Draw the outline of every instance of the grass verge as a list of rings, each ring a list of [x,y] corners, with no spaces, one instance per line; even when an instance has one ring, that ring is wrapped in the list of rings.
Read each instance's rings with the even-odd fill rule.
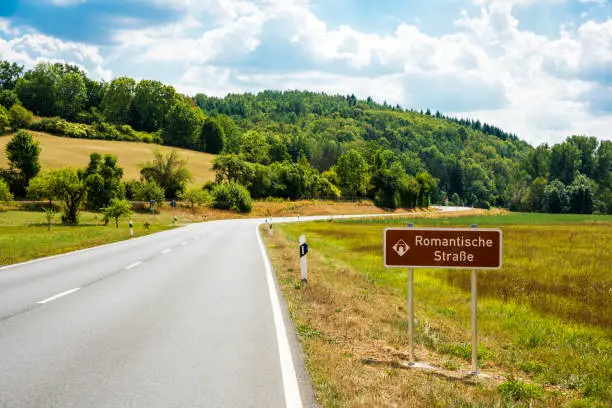
[[[384,269],[381,258],[383,221],[359,222],[346,220],[275,226],[275,236],[264,234],[279,281],[304,348],[307,365],[319,402],[325,407],[348,406],[455,406],[533,406],[544,407],[583,406],[604,407],[612,403],[612,332],[609,320],[612,254],[612,217],[574,216],[550,216],[539,214],[512,214],[508,216],[488,216],[447,219],[414,219],[415,225],[468,225],[473,222],[483,225],[500,226],[504,233],[504,268],[500,271],[479,271],[479,354],[482,371],[493,376],[488,380],[474,380],[465,376],[470,370],[469,270],[415,270],[416,357],[440,368],[431,373],[407,369],[406,272],[401,269]],[[309,283],[301,286],[297,250],[297,237],[303,233],[307,234],[309,245]]]

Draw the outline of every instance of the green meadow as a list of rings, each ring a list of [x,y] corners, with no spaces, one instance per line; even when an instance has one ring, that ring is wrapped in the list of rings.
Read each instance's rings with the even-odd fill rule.
[[[612,216],[532,214],[511,213],[495,215],[431,219],[415,218],[348,220],[276,225],[274,237],[266,235],[272,259],[306,354],[308,367],[319,401],[326,406],[609,406],[612,400]],[[416,357],[439,368],[431,373],[404,368],[408,353],[406,314],[407,274],[406,269],[386,269],[382,260],[382,233],[386,226],[406,225],[410,221],[419,226],[470,226],[500,227],[503,232],[503,266],[500,270],[478,271],[479,362],[488,379],[469,378],[471,352],[470,337],[470,270],[415,269]],[[309,244],[309,281],[307,286],[300,285],[297,255],[297,238],[305,233]]]

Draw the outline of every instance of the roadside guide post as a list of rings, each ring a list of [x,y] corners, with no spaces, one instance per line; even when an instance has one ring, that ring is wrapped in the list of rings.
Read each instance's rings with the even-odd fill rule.
[[[477,360],[477,293],[477,276],[476,269],[472,269],[471,276],[471,316],[472,338],[472,375],[478,375]],[[477,224],[472,224],[471,226],[472,230],[477,228]]]
[[[299,250],[300,258],[301,274],[301,278],[302,282],[307,283],[307,268],[306,255],[308,252],[308,246],[306,242],[306,238],[304,234],[299,237]]]
[[[170,203],[173,210],[173,216],[174,224],[176,224],[177,220],[177,218],[175,214],[176,202],[174,199]]]
[[[409,268],[408,287],[408,312],[409,318],[408,322],[409,334],[409,362],[411,366],[415,363],[414,352],[414,340],[413,342],[414,334],[414,277],[413,268]],[[414,227],[414,223],[409,223],[408,226],[410,228]]]
[[[408,284],[409,344],[410,366],[417,367],[423,367],[418,363],[414,362],[414,348],[413,344],[414,328],[413,324],[414,316],[414,305],[413,268],[472,269],[471,290],[472,361],[473,375],[478,375],[477,362],[477,269],[500,269],[502,265],[502,230],[493,228],[477,228],[476,223],[469,228],[414,228],[411,222],[408,228],[385,228],[383,235],[383,256],[385,268],[409,268]]]
[[[156,202],[155,200],[150,200],[150,206],[152,214],[153,219],[154,219],[155,213],[154,207]]]
[[[133,222],[131,218],[129,223],[130,233],[130,237],[134,237]]]

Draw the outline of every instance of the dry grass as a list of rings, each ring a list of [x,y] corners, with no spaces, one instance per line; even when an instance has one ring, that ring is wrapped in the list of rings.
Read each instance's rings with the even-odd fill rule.
[[[277,226],[273,238],[265,234],[281,286],[302,341],[310,374],[318,398],[323,406],[401,406],[412,407],[449,406],[605,406],[610,402],[612,378],[612,334],[608,321],[611,284],[609,249],[612,245],[611,220],[598,223],[530,227],[504,225],[504,267],[501,274],[479,273],[479,339],[482,370],[493,377],[476,385],[464,375],[470,370],[469,323],[469,271],[416,270],[416,357],[440,368],[433,374],[404,368],[408,357],[405,318],[406,272],[400,269],[387,270],[381,265],[382,225],[329,222]],[[517,400],[499,394],[496,389],[500,381],[518,376],[543,387],[547,391],[542,398]],[[300,286],[297,253],[297,236],[305,232],[310,243],[308,287]],[[582,318],[582,310],[588,310],[587,321]],[[506,284],[508,278],[522,284]],[[574,254],[566,255],[568,248],[575,249]],[[502,297],[500,287],[507,291]]]
[[[90,153],[95,152],[103,154],[111,153],[117,156],[119,164],[124,170],[124,180],[139,179],[140,163],[152,160],[154,149],[159,149],[165,153],[173,149],[179,151],[180,155],[187,160],[187,165],[193,176],[192,184],[200,186],[206,181],[215,179],[212,170],[212,161],[215,156],[210,154],[198,152],[190,150],[137,142],[109,141],[101,140],[79,139],[60,137],[38,132],[32,132],[41,143],[41,163],[44,168],[56,168],[68,166],[83,167],[88,164]],[[0,168],[8,166],[7,160],[4,154],[5,147],[12,135],[0,136]]]

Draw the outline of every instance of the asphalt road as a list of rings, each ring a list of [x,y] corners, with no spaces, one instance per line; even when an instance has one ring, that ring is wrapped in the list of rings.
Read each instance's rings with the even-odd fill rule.
[[[201,223],[132,240],[0,269],[0,408],[205,407],[297,407],[314,405],[313,394],[301,361],[301,351],[281,297],[256,233],[256,227],[263,220],[238,220]],[[301,221],[330,217],[301,217]],[[296,219],[275,219],[275,223]]]

